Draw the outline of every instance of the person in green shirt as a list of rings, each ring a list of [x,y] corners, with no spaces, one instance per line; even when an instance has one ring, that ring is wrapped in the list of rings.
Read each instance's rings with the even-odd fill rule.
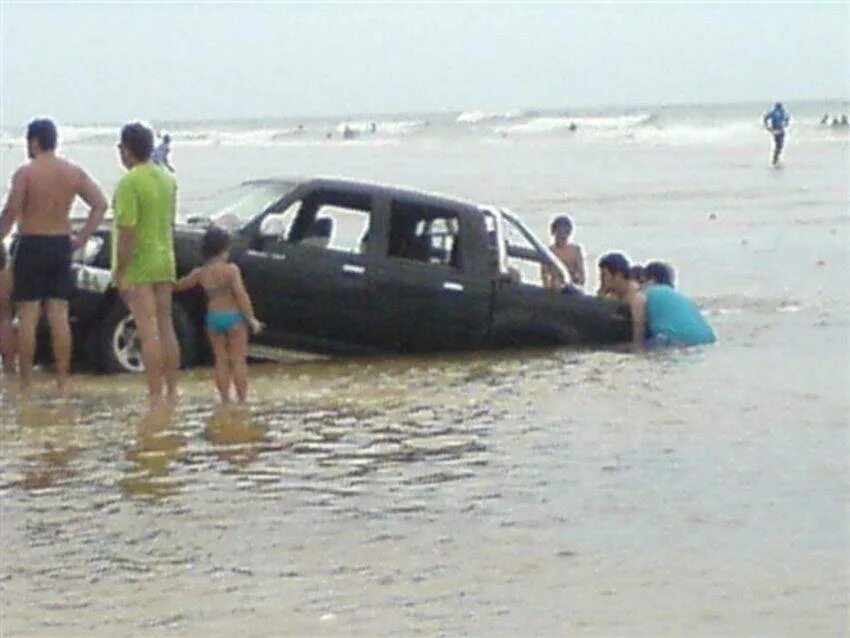
[[[172,227],[175,219],[177,185],[174,178],[150,162],[153,145],[153,131],[139,123],[130,123],[121,128],[119,148],[121,162],[128,171],[117,184],[114,196],[113,257],[113,278],[124,300],[134,317],[140,339],[151,407],[161,404],[164,389],[169,400],[176,399],[179,362],[179,348],[172,320],[172,295],[176,272]]]

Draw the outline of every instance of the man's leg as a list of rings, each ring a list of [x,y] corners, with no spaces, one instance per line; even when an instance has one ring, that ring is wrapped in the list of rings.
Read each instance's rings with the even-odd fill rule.
[[[40,316],[41,302],[37,301],[18,301],[17,310],[19,322],[18,333],[18,343],[20,387],[22,393],[28,393],[31,387],[31,374],[33,365],[36,343],[36,328]]]
[[[163,378],[163,357],[159,331],[157,321],[156,302],[153,284],[135,284],[127,297],[129,308],[134,317],[141,344],[143,360],[150,401],[152,405],[157,404],[162,400]]]
[[[156,298],[157,318],[158,327],[161,340],[163,357],[163,368],[167,389],[168,398],[172,400],[177,398],[177,381],[180,364],[180,354],[179,345],[174,328],[173,322],[172,301],[173,285],[169,283],[159,283],[154,286]]]
[[[52,344],[57,376],[57,382],[60,395],[65,396],[68,391],[68,379],[72,344],[71,333],[68,315],[68,304],[66,300],[48,299],[46,303],[46,310],[51,333]]]
[[[774,165],[778,164],[784,141],[784,135],[780,134],[774,134],[774,153],[772,162]]]

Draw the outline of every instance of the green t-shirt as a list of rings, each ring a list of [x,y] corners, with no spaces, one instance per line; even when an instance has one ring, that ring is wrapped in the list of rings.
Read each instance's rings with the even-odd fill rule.
[[[113,250],[113,273],[117,263],[118,229],[123,228],[133,228],[135,232],[132,258],[126,269],[126,278],[131,283],[173,282],[176,278],[176,272],[172,229],[175,217],[176,183],[174,178],[149,162],[134,167],[119,182],[115,191],[113,204],[114,220],[112,244]]]

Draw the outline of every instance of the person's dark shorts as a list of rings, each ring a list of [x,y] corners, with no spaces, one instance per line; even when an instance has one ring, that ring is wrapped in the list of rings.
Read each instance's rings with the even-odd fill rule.
[[[69,300],[73,286],[71,267],[71,240],[69,236],[61,235],[21,235],[15,251],[13,271],[13,299],[17,302],[41,301],[50,299]]]
[[[775,146],[777,150],[781,150],[784,144],[784,138],[785,134],[784,131],[773,132]]]

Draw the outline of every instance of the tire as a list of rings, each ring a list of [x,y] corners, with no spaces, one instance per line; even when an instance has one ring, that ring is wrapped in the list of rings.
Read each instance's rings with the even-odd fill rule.
[[[124,304],[117,300],[110,306],[94,336],[94,354],[96,366],[105,373],[115,373],[124,372],[139,373],[144,371],[139,340],[136,330],[135,321]],[[179,303],[174,303],[172,312],[174,325],[181,353],[181,367],[189,367],[195,365],[198,359],[198,332],[188,313]]]

